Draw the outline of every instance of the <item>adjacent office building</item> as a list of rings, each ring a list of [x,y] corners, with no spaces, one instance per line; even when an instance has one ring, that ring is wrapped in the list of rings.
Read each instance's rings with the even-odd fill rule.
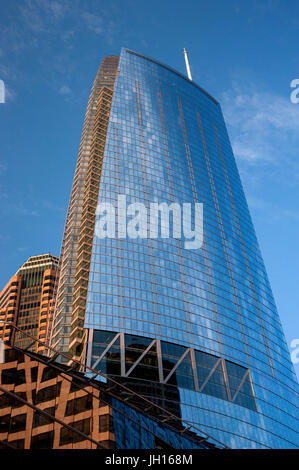
[[[199,86],[171,68],[125,48],[119,56],[105,57],[95,78],[87,109],[62,245],[60,274],[51,339],[52,347],[130,387],[193,424],[195,434],[198,427],[228,446],[235,448],[298,448],[297,411],[298,385],[242,186],[219,103]],[[157,237],[120,236],[100,238],[97,231],[102,215],[96,210],[102,202],[117,207],[120,195],[126,198],[126,204],[141,203],[148,208],[151,203],[203,204],[203,242],[201,248],[187,249],[184,239],[177,237],[164,238],[160,231]]]
[[[49,323],[58,264],[58,258],[50,254],[42,254],[44,255],[32,256],[27,260],[10,280],[0,293],[0,339],[11,342],[20,348],[26,348],[36,339],[40,341],[31,346],[35,351],[41,353],[44,351],[44,344],[49,333]],[[22,336],[22,331],[29,333],[33,338]],[[10,323],[14,324],[18,329],[11,328]]]
[[[124,449],[128,448],[145,449],[200,449],[223,448],[223,445],[203,433],[197,434],[187,429],[180,421],[161,414],[161,410],[156,408],[154,403],[145,402],[143,398],[135,393],[127,393],[125,398],[120,386],[116,387],[114,383],[109,382],[105,384],[100,381],[92,379],[70,367],[45,356],[29,350],[24,350],[0,340],[0,350],[4,348],[0,362],[0,449]],[[144,412],[144,408],[150,408],[155,418]],[[27,332],[22,332],[23,337],[26,338]]]

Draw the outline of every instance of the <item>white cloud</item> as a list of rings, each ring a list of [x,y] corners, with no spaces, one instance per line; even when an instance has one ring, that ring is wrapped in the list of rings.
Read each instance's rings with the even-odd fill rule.
[[[10,78],[11,74],[10,68],[7,66],[3,64],[1,64],[0,67],[0,78],[2,79],[6,79]]]
[[[224,93],[221,101],[223,106],[224,116],[228,125],[232,139],[232,145],[237,158],[253,163],[261,161],[267,161],[276,162],[288,159],[292,149],[297,149],[299,141],[298,135],[299,123],[299,107],[291,103],[288,95],[285,97],[266,92],[260,92],[236,85],[234,85],[232,89]]]
[[[19,8],[24,21],[28,28],[32,31],[36,33],[47,32],[51,31],[50,25],[54,25],[65,16],[66,12],[68,8],[68,1],[61,2],[56,0],[55,1],[49,0],[25,0],[25,4]]]
[[[248,205],[256,214],[261,214],[265,222],[265,216],[268,223],[269,222],[280,222],[299,221],[299,212],[298,210],[283,206],[280,201],[280,205],[275,204],[272,202],[261,197],[254,196],[250,195],[247,199]]]
[[[12,205],[11,203],[10,210],[21,216],[26,216],[35,217],[39,216],[39,215],[38,211],[35,210],[24,206],[23,203],[13,203]]]
[[[102,16],[97,15],[92,13],[86,12],[82,14],[82,17],[88,30],[93,32],[98,35],[103,35],[104,39],[108,44],[112,44],[114,38],[117,33],[118,29],[119,29],[116,23],[108,17],[107,12],[103,12]]]
[[[91,13],[86,12],[82,14],[82,18],[83,18],[89,30],[97,34],[102,34],[104,30],[103,25],[103,21],[102,17],[99,16]]]
[[[42,203],[41,204],[42,208],[49,210],[52,210],[56,212],[65,212],[65,208],[56,204],[49,200],[44,200],[40,202]]]
[[[0,242],[4,241],[4,242],[12,238],[10,237],[12,236],[10,236],[6,234],[0,234]]]
[[[299,146],[299,105],[291,104],[289,82],[286,85],[286,92],[284,96],[266,91],[258,90],[257,85],[237,82],[221,96],[220,100],[232,145],[242,179],[249,206],[254,215],[269,223],[286,223],[291,224],[299,221],[299,213],[296,202],[298,198],[299,168],[298,150]]]
[[[41,5],[45,5],[43,6],[53,15],[55,19],[59,19],[63,17],[65,13],[66,7],[66,3],[56,1],[44,0],[39,0]]]
[[[7,166],[5,162],[1,161],[0,162],[0,174],[6,171],[7,170]]]
[[[44,22],[40,14],[39,8],[34,0],[26,0],[24,6],[20,7],[20,9],[23,19],[25,23],[29,29],[35,32],[41,32],[45,30],[45,27]]]
[[[25,246],[24,247],[22,246],[20,247],[18,247],[17,250],[20,254],[21,253],[26,251],[31,247]]]
[[[63,95],[67,95],[71,93],[71,90],[69,86],[65,85],[64,85],[59,89],[58,93],[59,91],[59,94]]]

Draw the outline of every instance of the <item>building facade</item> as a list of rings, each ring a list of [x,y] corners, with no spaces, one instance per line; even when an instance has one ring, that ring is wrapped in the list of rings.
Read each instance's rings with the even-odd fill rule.
[[[55,316],[51,333],[51,345],[65,353],[69,351],[72,341],[70,357],[78,355],[75,351],[79,339],[79,345],[86,339],[83,329],[91,253],[99,185],[100,172],[102,164],[112,96],[119,58],[115,56],[104,58],[94,81],[87,108],[71,194],[63,238],[60,259],[58,292],[56,297]],[[75,330],[78,322],[80,326],[79,337],[74,341],[70,340],[71,334],[71,328]]]
[[[32,256],[25,262],[0,293],[0,339],[7,342],[10,338],[12,343],[21,348],[26,348],[32,343],[32,339],[23,336],[21,331],[27,331],[34,339],[38,339],[40,342],[33,345],[34,350],[41,353],[44,351],[44,345],[49,331],[50,317],[58,264],[58,258],[50,254],[43,254],[45,255]],[[19,328],[19,330],[14,329],[7,323],[11,323]]]
[[[188,431],[179,423],[169,424],[142,412],[142,400],[139,406],[128,404],[128,395],[125,402],[121,397],[120,391],[115,387],[111,394],[111,384],[105,384],[96,380],[91,380],[81,373],[44,356],[30,351],[25,351],[9,344],[2,344],[0,339],[0,348],[4,348],[0,364],[0,449],[125,449],[129,448],[144,449],[200,449],[223,448],[221,444],[205,437],[198,438],[195,434]],[[130,401],[134,401],[133,394]],[[22,332],[24,338],[27,336]]]
[[[298,448],[298,386],[242,186],[219,103],[200,87],[172,69],[137,53],[123,49],[119,57],[105,58],[95,80],[87,110],[63,242],[62,263],[54,318],[51,344],[69,355],[136,388],[145,396],[153,397],[231,448]],[[164,238],[160,232],[155,238],[120,236],[100,238],[97,229],[103,216],[95,211],[101,203],[117,206],[120,195],[126,198],[126,204],[141,203],[147,207],[152,203],[203,204],[203,245],[196,249],[187,249],[183,239],[172,237]]]

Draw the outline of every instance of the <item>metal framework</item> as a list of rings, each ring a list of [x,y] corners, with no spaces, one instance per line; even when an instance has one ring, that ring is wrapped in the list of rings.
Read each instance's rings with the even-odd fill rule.
[[[95,370],[118,339],[120,340],[120,362],[121,376],[129,378],[136,367],[155,345],[156,349],[159,377],[159,382],[163,384],[167,384],[172,376],[183,361],[189,354],[191,362],[193,377],[195,391],[205,393],[205,388],[216,371],[219,365],[221,365],[227,397],[227,401],[235,402],[238,395],[239,394],[246,379],[248,377],[250,384],[253,398],[256,405],[249,369],[244,368],[244,372],[237,389],[233,396],[232,396],[229,384],[229,379],[226,366],[226,361],[224,358],[214,356],[216,361],[204,381],[200,386],[198,382],[196,361],[195,358],[195,350],[192,348],[186,348],[182,355],[177,360],[175,364],[166,377],[165,376],[163,366],[161,348],[161,341],[156,339],[151,341],[150,343],[133,364],[128,371],[126,371],[125,350],[125,333],[116,333],[114,337],[93,364],[91,364],[91,352],[93,340],[93,330],[90,330],[88,343],[87,364],[90,367]]]
[[[78,388],[102,403],[108,406],[113,410],[115,410],[120,414],[124,416],[135,424],[154,436],[155,438],[158,437],[154,432],[135,420],[127,414],[111,404],[107,399],[105,400],[105,395],[113,396],[108,390],[102,391],[100,396],[96,395],[85,387],[90,384],[90,380],[77,374],[71,368],[67,369],[54,361],[58,358],[54,356],[48,359],[47,357],[42,358],[39,356],[37,360],[47,366],[51,365],[52,368],[57,370],[59,373],[63,374],[63,379],[75,384]],[[0,385],[0,390],[5,394],[31,408],[38,413],[50,419],[73,432],[73,433],[81,436],[95,445],[100,448],[107,449],[109,448],[101,442],[92,438],[85,433],[56,417],[47,411],[40,408],[22,398],[11,390],[9,391]],[[25,353],[34,360],[36,360],[36,354],[28,349]],[[159,437],[159,440],[169,447],[173,447],[170,444]],[[1,442],[11,448],[15,448],[8,443],[3,441],[2,441]],[[22,351],[20,348],[14,347],[17,351]]]
[[[76,374],[75,368],[89,375],[89,380],[93,382],[94,379],[99,376],[105,379],[107,386],[104,391],[117,399],[121,399],[126,402],[130,402],[130,406],[140,412],[146,412],[161,424],[169,426],[173,431],[190,436],[189,431],[190,431],[193,439],[200,443],[206,442],[212,446],[227,448],[227,446],[217,439],[211,436],[197,426],[190,422],[177,416],[149,399],[139,394],[125,385],[100,371],[94,369],[76,359],[69,360],[69,356],[56,350],[48,345],[45,345],[45,349],[48,349],[53,356],[49,358],[44,357],[47,364],[53,362],[54,356],[62,362],[66,362],[65,359],[68,359],[69,367],[66,372],[65,366],[59,366],[59,363],[55,362],[55,367],[61,367],[61,372],[71,375]],[[19,331],[33,341],[38,342],[40,341],[9,322],[4,322],[9,324],[11,328]],[[125,399],[120,397],[120,391],[123,395],[127,395]],[[23,350],[29,354],[34,354],[29,351]]]

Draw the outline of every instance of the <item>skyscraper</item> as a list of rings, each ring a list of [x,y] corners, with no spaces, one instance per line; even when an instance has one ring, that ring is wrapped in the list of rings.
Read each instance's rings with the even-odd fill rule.
[[[298,446],[297,419],[297,398],[298,386],[233,154],[219,103],[199,86],[171,68],[124,48],[119,57],[105,57],[94,82],[87,110],[62,247],[61,266],[51,344],[61,350],[137,389],[141,394],[160,400],[165,408],[172,409],[230,447],[247,448],[285,448]],[[203,204],[203,242],[201,248],[189,249],[180,237],[131,237],[118,231],[114,237],[99,238],[97,228],[102,216],[96,208],[103,204],[118,205],[120,196],[129,204],[140,203],[147,207],[152,203],[173,204]],[[122,220],[118,217],[117,229]]]
[[[79,342],[85,339],[81,335],[84,321],[91,252],[100,177],[104,153],[107,130],[114,83],[119,59],[117,56],[104,58],[95,79],[90,96],[84,123],[77,164],[71,194],[61,251],[59,285],[57,296],[55,314],[55,321],[51,330],[51,345],[66,353],[69,349],[71,324],[73,331],[78,323],[81,328]],[[71,355],[78,355],[74,350],[77,346],[77,337]],[[71,344],[74,342],[71,336]]]
[[[7,341],[12,334],[11,343],[21,348],[26,348],[33,342],[29,338],[25,338],[20,331],[11,328],[9,324],[1,322],[10,322],[21,330],[26,331],[32,336],[41,342],[34,344],[33,349],[38,352],[43,352],[44,348],[43,344],[46,340],[49,327],[50,311],[52,307],[52,303],[56,276],[57,272],[58,258],[50,254],[44,254],[42,255],[32,256],[27,260],[10,280],[0,293],[0,338]]]

